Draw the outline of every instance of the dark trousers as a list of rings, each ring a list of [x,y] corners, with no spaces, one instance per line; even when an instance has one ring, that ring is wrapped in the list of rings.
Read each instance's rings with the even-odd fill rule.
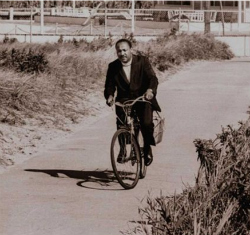
[[[144,142],[144,147],[149,147],[147,146],[154,145],[155,147],[155,141],[153,135],[154,130],[153,117],[153,112],[152,105],[148,103],[138,103],[133,106],[133,109],[136,113],[139,119],[141,127],[141,130]],[[117,129],[119,129],[122,124],[125,120],[125,114],[122,108],[118,106],[116,106],[116,115],[120,118],[117,118]]]

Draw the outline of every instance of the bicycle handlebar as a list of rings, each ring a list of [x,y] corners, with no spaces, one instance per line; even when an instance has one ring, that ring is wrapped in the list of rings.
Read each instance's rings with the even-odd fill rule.
[[[123,108],[126,107],[130,107],[128,106],[132,107],[136,102],[146,102],[151,104],[151,102],[145,99],[145,98],[144,94],[143,96],[141,96],[133,100],[128,100],[123,103],[118,102],[114,102],[116,103],[114,104]]]

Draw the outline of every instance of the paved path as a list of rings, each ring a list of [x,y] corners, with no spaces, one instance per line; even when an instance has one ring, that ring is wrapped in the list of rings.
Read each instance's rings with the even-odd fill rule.
[[[138,219],[138,207],[142,198],[150,191],[152,195],[159,195],[161,189],[166,194],[172,194],[176,191],[180,192],[183,187],[183,182],[192,184],[198,167],[197,156],[193,143],[194,138],[214,138],[216,133],[220,133],[221,125],[233,124],[236,128],[238,120],[247,120],[246,112],[250,103],[250,78],[250,61],[234,60],[223,62],[205,62],[186,69],[173,76],[170,80],[160,86],[158,95],[160,103],[167,121],[167,127],[163,143],[154,149],[155,159],[153,163],[149,168],[146,178],[140,181],[134,190],[124,190],[114,181],[109,156],[109,148],[110,140],[114,131],[114,115],[112,114],[95,123],[88,128],[82,128],[68,138],[50,146],[46,151],[20,165],[14,167],[0,176],[0,235],[6,235],[83,235],[114,235],[134,224],[130,222]]]

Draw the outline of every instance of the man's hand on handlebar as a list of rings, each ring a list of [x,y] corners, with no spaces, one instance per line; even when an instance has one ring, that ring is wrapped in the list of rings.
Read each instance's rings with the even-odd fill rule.
[[[145,94],[146,95],[144,95],[147,100],[151,100],[154,96],[152,89],[148,89]]]
[[[106,104],[111,107],[112,105],[113,107],[114,101],[114,97],[110,95],[108,99],[106,100]]]

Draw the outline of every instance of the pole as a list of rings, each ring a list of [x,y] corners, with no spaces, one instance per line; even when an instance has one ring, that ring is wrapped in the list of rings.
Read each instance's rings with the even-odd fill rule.
[[[210,20],[211,16],[210,7],[210,1],[205,1],[205,7],[204,5],[205,9],[205,14],[204,12],[205,19],[205,25],[204,30],[205,28],[204,32],[205,34],[210,33],[211,29],[210,22],[211,18]]]
[[[9,20],[12,21],[13,21],[14,17],[14,8],[12,7],[10,7],[9,12]]]
[[[246,20],[246,1],[243,1],[243,5],[244,17],[244,21],[243,21],[245,24]]]
[[[40,33],[43,34],[44,32],[44,0],[40,0]]]
[[[242,20],[242,2],[240,1],[238,1],[238,30],[240,30],[240,28]]]
[[[72,16],[78,15],[77,14],[75,10],[75,5],[76,7],[75,2],[75,0],[72,0]]]
[[[224,16],[223,7],[222,1],[220,0],[220,4],[221,16],[222,30],[223,36],[225,35],[224,20]]]
[[[218,32],[220,36],[221,34],[221,21],[218,22],[219,27]]]
[[[107,11],[106,2],[105,5],[105,15],[104,28],[104,33],[105,39],[107,36],[107,22],[108,24],[107,19]]]
[[[93,33],[93,30],[92,19],[90,19],[90,35],[94,34]]]
[[[246,36],[244,36],[244,56],[246,56]]]
[[[134,15],[135,11],[135,1],[134,0],[130,0],[132,1],[132,7],[131,5],[132,10],[131,14],[132,12],[131,17],[132,17],[131,22],[131,32],[134,33],[135,27],[135,13]]]
[[[30,12],[30,43],[32,43],[32,18],[33,8],[31,5]]]
[[[180,26],[181,18],[181,8],[179,8],[178,22],[178,30],[180,33],[181,29],[181,24]]]

